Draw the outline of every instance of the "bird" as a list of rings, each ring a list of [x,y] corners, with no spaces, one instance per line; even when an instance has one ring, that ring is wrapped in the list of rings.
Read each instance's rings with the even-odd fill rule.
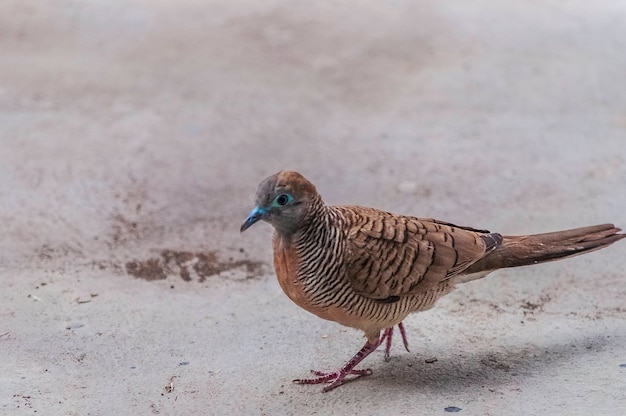
[[[283,170],[264,179],[258,186],[254,207],[240,229],[240,233],[262,220],[275,228],[272,240],[274,267],[278,282],[284,292],[296,305],[321,318],[363,331],[366,339],[365,345],[336,371],[312,371],[313,377],[292,380],[298,384],[325,384],[322,392],[327,392],[351,380],[372,374],[372,369],[356,369],[357,365],[385,342],[385,359],[389,357],[394,328],[398,327],[404,346],[408,350],[407,335],[402,322],[411,313],[429,309],[442,297],[448,294],[459,284],[479,279],[498,269],[530,265],[567,258],[600,249],[626,237],[614,224],[604,224],[542,234],[511,236],[437,220],[396,214],[368,207],[326,205],[314,185],[299,172]]]

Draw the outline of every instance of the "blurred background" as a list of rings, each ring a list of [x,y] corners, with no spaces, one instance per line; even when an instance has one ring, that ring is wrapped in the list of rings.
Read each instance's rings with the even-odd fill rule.
[[[333,397],[288,383],[310,367],[343,361],[362,340],[351,330],[327,345],[318,335],[340,329],[300,311],[279,293],[271,267],[270,226],[259,226],[240,237],[239,226],[252,207],[257,182],[283,168],[298,170],[315,183],[328,204],[359,204],[511,234],[539,232],[609,222],[626,227],[626,2],[567,1],[326,1],[304,2],[232,0],[68,1],[7,1],[0,2],[0,316],[0,345],[14,359],[1,378],[0,412],[54,405],[48,414],[116,414],[131,413],[204,414],[209,399],[224,412],[308,414],[300,399],[313,400],[321,414],[383,408],[398,414],[415,410],[413,399],[397,397],[392,407],[370,390],[385,392],[398,369],[374,360],[381,378],[351,384]],[[553,303],[550,319],[578,331],[624,327],[624,247],[618,246],[592,256],[547,266],[540,271],[514,271],[455,293],[431,319],[432,330],[467,297],[485,301],[484,314],[502,301],[505,318],[489,315],[504,334],[523,317],[518,305],[551,290],[548,299],[575,292]],[[433,344],[433,350],[450,354],[450,367],[422,377],[435,383],[420,386],[425,395],[413,398],[437,413],[446,406],[436,397],[449,390],[477,405],[472,414],[513,414],[526,406],[547,410],[557,395],[569,398],[550,412],[584,410],[584,397],[606,410],[626,405],[616,386],[623,385],[624,372],[580,390],[562,391],[563,379],[583,380],[580,372],[558,374],[554,380],[532,379],[538,390],[526,390],[506,378],[482,379],[481,385],[508,385],[495,395],[478,397],[455,376],[467,358],[459,358],[452,345]],[[126,369],[136,365],[108,351],[134,350],[154,363],[141,380],[165,385],[170,374],[157,372],[173,327],[179,327],[178,342],[204,337],[196,362],[209,362],[187,378],[189,402],[177,402],[154,388],[128,387],[115,364],[105,373],[96,361],[66,370],[79,387],[58,393],[41,375],[51,364],[28,367],[21,360],[37,360],[42,333],[48,341],[47,362],[66,368],[67,341],[89,356],[99,353]],[[241,361],[241,349],[258,353],[259,332],[272,336],[267,324],[288,315],[299,323],[285,322],[280,354],[268,344],[260,358],[274,366],[268,375],[241,376],[255,366],[226,366],[210,395],[203,397],[212,361],[202,354],[212,350],[215,362]],[[229,321],[243,308],[262,308],[267,303],[281,305],[276,311],[249,313],[245,321]],[[120,341],[120,315],[143,334]],[[196,306],[198,328],[185,330],[182,316]],[[601,350],[626,362],[624,341]],[[94,331],[88,336],[66,337],[76,321]],[[114,400],[100,389],[117,379]],[[210,318],[230,324],[216,336]],[[489,348],[481,336],[473,341],[478,354]],[[584,323],[572,324],[570,311],[589,317]],[[530,334],[554,334],[554,327],[536,328]],[[236,408],[232,401],[243,396],[250,400]],[[413,376],[406,376],[398,388],[407,389]],[[476,373],[489,373],[493,368],[477,365]],[[482,320],[462,309],[470,323]],[[248,398],[250,384],[262,389]],[[114,334],[110,343],[96,333]],[[590,359],[585,378],[598,361]]]

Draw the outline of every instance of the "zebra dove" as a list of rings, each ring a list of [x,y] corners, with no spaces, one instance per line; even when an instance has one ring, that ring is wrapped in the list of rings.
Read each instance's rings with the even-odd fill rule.
[[[256,206],[240,228],[242,232],[260,220],[268,221],[275,229],[273,238],[274,264],[279,284],[288,297],[300,307],[322,318],[364,331],[367,341],[361,349],[337,371],[327,372],[312,371],[315,377],[293,381],[302,384],[328,383],[322,391],[327,392],[349,380],[372,373],[371,369],[354,369],[361,361],[385,342],[385,358],[389,355],[394,326],[398,325],[405,347],[409,350],[402,322],[408,314],[432,307],[439,298],[451,292],[456,285],[478,279],[497,269],[535,264],[570,257],[605,247],[625,237],[612,223],[563,231],[524,236],[509,236],[435,220],[394,214],[375,209],[356,206],[326,206],[314,185],[297,172],[282,171],[261,181],[256,194]]]

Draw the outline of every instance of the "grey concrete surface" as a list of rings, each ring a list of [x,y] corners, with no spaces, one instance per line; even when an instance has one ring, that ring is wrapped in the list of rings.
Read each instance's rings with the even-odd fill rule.
[[[2,415],[206,415],[210,414],[303,415],[446,414],[445,407],[459,407],[461,415],[623,415],[626,402],[626,243],[564,262],[500,272],[457,289],[432,310],[406,319],[412,353],[396,343],[390,363],[378,351],[364,362],[375,374],[322,395],[320,386],[294,386],[289,380],[307,375],[309,369],[334,369],[361,347],[362,334],[308,314],[289,302],[275,282],[271,264],[271,228],[263,223],[240,236],[239,226],[251,208],[257,182],[282,168],[298,169],[314,182],[328,203],[360,204],[513,234],[548,231],[611,221],[626,227],[626,3],[622,1],[392,1],[296,2],[236,0],[103,1],[0,1],[0,407]]]

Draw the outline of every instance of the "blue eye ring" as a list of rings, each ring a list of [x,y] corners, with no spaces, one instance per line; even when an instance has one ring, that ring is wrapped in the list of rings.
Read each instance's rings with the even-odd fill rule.
[[[286,194],[281,194],[276,197],[274,201],[274,204],[280,206],[284,206],[292,202],[294,198],[290,195],[285,193]]]

